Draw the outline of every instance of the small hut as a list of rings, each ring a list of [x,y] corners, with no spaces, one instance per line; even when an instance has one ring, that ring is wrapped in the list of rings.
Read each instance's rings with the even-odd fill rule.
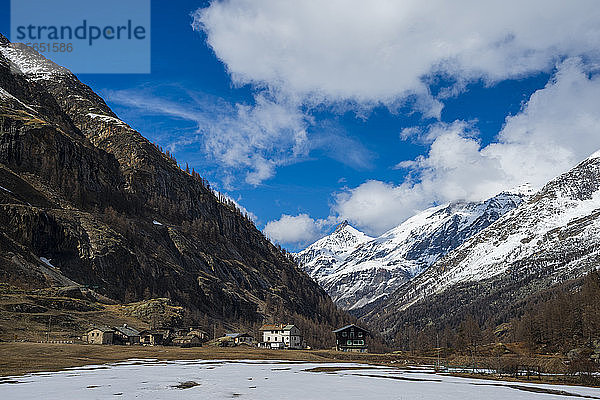
[[[140,343],[144,345],[151,345],[151,346],[163,344],[164,338],[164,333],[157,330],[144,330],[140,332]]]
[[[98,344],[102,345],[109,344],[113,344],[114,336],[115,331],[113,329],[106,327],[94,327],[87,332],[87,342],[90,344]]]
[[[252,345],[254,344],[254,340],[253,336],[247,333],[228,333],[224,336],[229,337],[234,340],[233,341],[235,345],[241,345],[243,344],[248,345]]]

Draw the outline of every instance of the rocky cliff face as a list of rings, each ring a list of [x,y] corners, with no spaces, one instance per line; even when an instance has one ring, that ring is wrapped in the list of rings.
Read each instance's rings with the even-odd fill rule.
[[[309,321],[323,318],[326,323],[344,319],[344,315],[335,310],[326,294],[286,256],[273,246],[234,205],[214,193],[201,178],[186,173],[171,159],[115,115],[100,97],[68,71],[21,44],[12,44],[0,35],[0,281],[23,287],[38,287],[76,283],[95,287],[99,293],[119,301],[131,301],[154,297],[167,297],[201,315],[224,321],[259,321],[276,310],[291,317],[294,313]]]

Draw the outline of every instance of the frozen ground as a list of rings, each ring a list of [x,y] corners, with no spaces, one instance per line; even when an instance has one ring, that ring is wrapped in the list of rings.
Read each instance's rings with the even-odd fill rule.
[[[316,364],[300,362],[279,361],[178,361],[131,360],[120,363],[74,368],[58,372],[29,374],[24,376],[0,378],[0,399],[233,399],[306,399],[310,400],[333,399],[359,399],[363,400],[392,399],[420,400],[435,399],[508,399],[574,399],[583,398],[600,399],[600,389],[580,387],[526,384],[468,379],[437,375],[426,369],[393,369],[352,364]],[[310,372],[314,368],[320,368],[320,372]]]

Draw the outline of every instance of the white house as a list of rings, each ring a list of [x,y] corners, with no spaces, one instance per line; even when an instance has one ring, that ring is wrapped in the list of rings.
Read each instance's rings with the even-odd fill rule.
[[[262,334],[262,341],[258,346],[275,349],[302,349],[303,345],[302,336],[300,330],[295,325],[287,324],[265,324],[259,329]]]

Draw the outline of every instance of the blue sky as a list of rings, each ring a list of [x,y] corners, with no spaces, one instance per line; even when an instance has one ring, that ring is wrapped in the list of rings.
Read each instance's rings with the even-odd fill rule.
[[[598,99],[598,7],[589,1],[561,2],[495,2],[474,6],[462,1],[451,7],[442,1],[433,8],[414,2],[375,1],[367,8],[362,2],[291,2],[235,0],[214,2],[172,0],[152,2],[151,74],[83,74],[78,77],[102,95],[117,115],[150,140],[172,150],[180,164],[189,164],[255,216],[257,225],[273,239],[294,251],[328,231],[344,218],[371,235],[378,235],[428,206],[456,200],[482,200],[502,190],[527,182],[537,187],[600,148],[599,113],[590,104]],[[0,13],[0,32],[9,33],[9,11]]]

